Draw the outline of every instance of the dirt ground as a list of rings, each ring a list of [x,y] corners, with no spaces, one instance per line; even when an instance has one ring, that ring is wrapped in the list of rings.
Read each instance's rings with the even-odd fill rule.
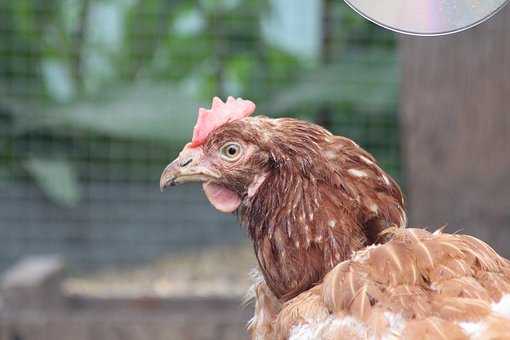
[[[67,294],[76,295],[86,295],[100,297],[117,297],[152,296],[162,297],[183,296],[243,296],[247,291],[251,282],[249,273],[256,267],[256,260],[250,245],[243,244],[234,246],[225,246],[210,248],[190,250],[183,254],[166,257],[145,265],[140,265],[130,269],[111,269],[92,274],[67,279],[64,283],[64,289]]]

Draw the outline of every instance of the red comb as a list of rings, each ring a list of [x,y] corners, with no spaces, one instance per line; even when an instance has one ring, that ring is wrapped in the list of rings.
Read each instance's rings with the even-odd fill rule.
[[[244,100],[241,98],[235,98],[230,96],[224,104],[218,96],[213,98],[211,109],[200,108],[197,122],[194,128],[191,146],[195,147],[203,144],[211,131],[228,122],[246,117],[250,115],[254,112],[256,107],[254,103],[248,100]]]

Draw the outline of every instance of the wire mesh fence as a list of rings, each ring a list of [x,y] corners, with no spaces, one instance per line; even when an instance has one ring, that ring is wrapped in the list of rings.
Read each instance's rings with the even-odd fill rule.
[[[308,1],[299,6],[290,0],[259,1],[77,0],[23,1],[0,1],[0,268],[27,253],[62,253],[78,271],[150,260],[167,252],[177,252],[188,247],[239,242],[245,235],[232,216],[220,215],[212,210],[197,187],[180,188],[175,192],[163,195],[157,190],[160,171],[190,136],[198,105],[207,105],[212,95],[248,97],[258,104],[258,112],[273,116],[292,116],[319,122],[335,132],[353,138],[379,158],[386,169],[395,176],[400,177],[399,129],[396,111],[398,92],[396,45],[393,34],[376,28],[352,12],[342,1]]]

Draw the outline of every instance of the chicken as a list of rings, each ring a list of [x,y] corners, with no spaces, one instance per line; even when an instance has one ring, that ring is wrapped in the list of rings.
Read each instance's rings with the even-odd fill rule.
[[[440,230],[432,233],[419,229],[405,229],[407,223],[403,196],[396,182],[379,167],[372,156],[349,139],[333,135],[321,127],[307,122],[287,118],[273,119],[262,116],[251,117],[256,107],[251,101],[229,97],[226,103],[214,97],[211,110],[200,109],[192,140],[163,172],[160,181],[160,189],[186,182],[202,181],[205,194],[214,208],[227,213],[235,212],[251,238],[261,274],[255,284],[255,315],[249,327],[253,339],[289,339],[394,338],[419,339],[484,337],[489,338],[510,336],[510,263],[481,241],[469,236],[444,234]]]

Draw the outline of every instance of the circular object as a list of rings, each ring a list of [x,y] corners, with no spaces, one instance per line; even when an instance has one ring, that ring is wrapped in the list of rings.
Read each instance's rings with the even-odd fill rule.
[[[510,0],[344,0],[348,5],[361,15],[375,23],[388,29],[405,34],[430,36],[437,35],[443,35],[458,32],[474,26],[486,20],[495,14],[507,4]]]

